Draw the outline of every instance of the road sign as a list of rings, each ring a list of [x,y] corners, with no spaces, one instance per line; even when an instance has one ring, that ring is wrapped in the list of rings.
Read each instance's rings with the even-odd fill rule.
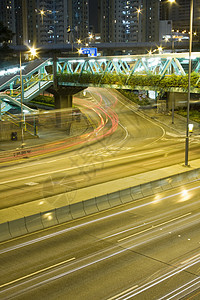
[[[81,52],[82,54],[86,54],[90,57],[96,57],[97,55],[97,48],[81,48]]]

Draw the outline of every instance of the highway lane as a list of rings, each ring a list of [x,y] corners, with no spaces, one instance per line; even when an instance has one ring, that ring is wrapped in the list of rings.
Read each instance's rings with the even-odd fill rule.
[[[43,299],[137,299],[171,299],[177,299],[177,293],[182,297],[193,292],[200,287],[200,228],[199,220],[200,215],[199,206],[200,202],[199,181],[149,197],[116,208],[77,220],[36,233],[0,244],[0,262],[1,266],[0,299]]]
[[[46,198],[53,195],[58,195],[65,192],[120,178],[182,162],[184,158],[184,147],[185,139],[174,134],[175,136],[171,135],[160,125],[153,120],[147,118],[137,111],[135,107],[124,101],[122,96],[118,96],[115,92],[102,89],[89,89],[89,95],[87,101],[104,108],[112,110],[117,113],[119,120],[118,128],[103,139],[90,140],[84,146],[69,150],[58,152],[50,156],[27,160],[21,160],[12,165],[1,165],[0,174],[0,187],[1,195],[0,208],[4,208],[31,201]],[[199,143],[194,144],[190,150],[190,159],[199,158]],[[103,118],[107,131],[112,127],[107,117],[103,113]],[[100,117],[96,116],[97,128],[103,124],[98,124]],[[83,109],[85,114],[89,114],[89,112],[85,105]],[[95,115],[89,115],[94,119]],[[77,103],[82,100],[76,99]],[[99,131],[94,134],[99,135]],[[98,128],[101,131],[102,127]]]

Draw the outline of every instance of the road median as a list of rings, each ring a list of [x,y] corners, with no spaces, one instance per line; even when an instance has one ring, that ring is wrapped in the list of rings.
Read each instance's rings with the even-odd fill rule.
[[[200,159],[191,162],[191,167],[186,167],[179,164],[124,178],[73,191],[73,198],[71,192],[61,194],[16,206],[0,210],[0,240],[1,242],[59,224],[83,217],[115,207],[165,191],[192,182],[200,180]]]

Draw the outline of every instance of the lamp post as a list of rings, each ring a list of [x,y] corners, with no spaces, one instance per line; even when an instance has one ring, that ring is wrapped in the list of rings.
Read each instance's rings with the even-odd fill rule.
[[[44,10],[42,9],[40,12],[40,13],[42,20],[42,26],[43,24],[43,18],[45,14]]]
[[[24,146],[24,120],[23,105],[24,92],[23,83],[22,70],[21,55],[21,50],[20,53],[20,87],[21,95],[20,93],[21,98],[20,96],[21,104],[21,148],[25,147]]]
[[[172,124],[174,124],[174,116],[175,100],[175,96],[173,91],[172,94]],[[172,53],[174,53],[174,42],[172,34],[172,27],[170,30],[171,39]],[[174,0],[168,0],[168,3],[170,3],[170,7],[171,9],[171,5],[174,3],[176,3],[176,1]],[[173,64],[171,67],[171,72],[173,75]]]
[[[191,0],[190,5],[190,30],[189,47],[189,62],[188,79],[188,91],[187,108],[187,114],[186,131],[185,148],[185,166],[188,166],[188,161],[189,143],[189,119],[190,101],[190,96],[191,78],[191,74],[192,60],[191,56],[192,52],[192,36],[193,18],[193,0]]]
[[[25,115],[23,111],[24,94],[24,85],[22,73],[22,55],[20,50],[20,96],[21,112],[21,148],[23,148],[25,144],[24,143],[24,126],[26,125],[25,122]],[[30,53],[32,57],[36,56],[36,49],[33,47],[29,49]]]
[[[136,9],[137,14],[137,18],[138,30],[138,41],[137,41],[138,43],[140,38],[141,40],[141,31],[140,20],[141,8],[139,7],[140,8]]]

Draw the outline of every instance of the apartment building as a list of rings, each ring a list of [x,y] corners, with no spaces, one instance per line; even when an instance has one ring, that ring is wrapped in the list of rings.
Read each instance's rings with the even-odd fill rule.
[[[1,0],[0,5],[0,19],[12,32],[16,33],[13,43],[18,45],[23,44],[36,45],[65,43],[72,42],[77,38],[84,38],[88,36],[89,24],[89,8],[88,1],[84,0],[74,1],[76,0],[55,0],[57,1],[49,0]]]
[[[159,38],[159,31],[158,27],[159,19],[159,0],[136,0],[132,1],[114,0],[99,0],[100,14],[100,31],[102,35],[102,41],[107,42],[142,42],[157,41]]]

